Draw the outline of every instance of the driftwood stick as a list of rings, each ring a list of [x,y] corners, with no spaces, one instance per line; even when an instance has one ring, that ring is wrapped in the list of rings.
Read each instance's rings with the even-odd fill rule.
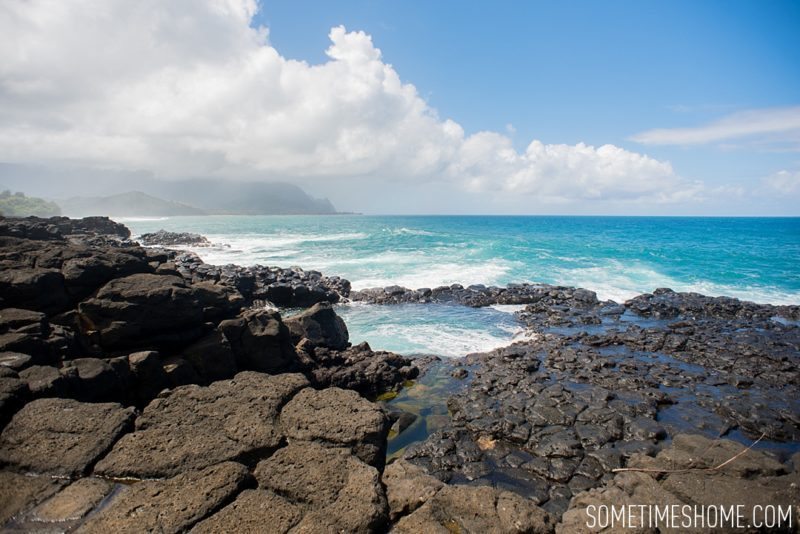
[[[708,468],[689,468],[670,470],[666,469],[648,468],[637,468],[633,467],[629,468],[617,468],[611,470],[615,473],[622,472],[636,472],[657,473],[666,474],[692,472],[709,472],[718,470],[734,461],[750,450],[762,440],[766,435],[765,431],[760,437],[749,446],[730,458],[716,466]]]

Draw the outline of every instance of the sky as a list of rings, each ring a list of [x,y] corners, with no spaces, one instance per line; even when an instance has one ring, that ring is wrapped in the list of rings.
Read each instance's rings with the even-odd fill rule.
[[[800,3],[793,1],[621,1],[609,2],[358,1],[152,0],[6,0],[0,8],[0,182],[20,183],[20,176],[85,176],[85,187],[135,174],[170,180],[191,177],[292,182],[316,196],[328,196],[340,210],[379,213],[605,214],[628,215],[800,215]]]

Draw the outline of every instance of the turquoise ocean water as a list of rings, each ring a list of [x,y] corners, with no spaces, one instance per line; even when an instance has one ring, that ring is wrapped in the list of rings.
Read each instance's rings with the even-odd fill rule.
[[[800,304],[800,218],[541,217],[430,216],[224,216],[151,219],[121,219],[135,235],[160,229],[196,232],[207,236],[215,246],[194,249],[206,262],[220,264],[298,266],[348,278],[355,289],[396,284],[412,288],[431,287],[454,283],[503,285],[513,282],[539,282],[583,287],[596,291],[601,299],[623,300],[658,287],[716,295],[731,296],[763,303]],[[366,339],[375,347],[407,353],[431,352],[453,357],[506,344],[521,333],[508,307],[473,310],[444,306],[385,308],[353,305],[341,308],[355,341]]]

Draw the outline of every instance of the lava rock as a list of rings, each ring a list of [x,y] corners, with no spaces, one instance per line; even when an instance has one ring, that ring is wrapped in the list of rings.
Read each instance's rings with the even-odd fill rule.
[[[29,403],[16,414],[0,435],[0,463],[7,465],[18,471],[65,476],[77,476],[87,473],[94,463],[110,449],[120,436],[132,429],[134,408],[126,408],[114,403],[83,403],[70,399],[40,399]]]
[[[293,339],[296,343],[305,338],[314,346],[325,347],[340,350],[346,349],[349,345],[349,336],[347,328],[344,322],[335,312],[329,303],[318,303],[307,310],[286,320],[285,323],[291,333]]]
[[[123,437],[97,465],[94,471],[103,476],[119,478],[124,477],[148,478],[170,476],[230,460],[252,463],[271,453],[281,445],[284,435],[278,423],[278,416],[282,406],[309,383],[302,375],[290,374],[272,376],[246,371],[229,380],[215,382],[206,388],[194,385],[183,386],[166,392],[151,402],[136,421],[136,431]]]

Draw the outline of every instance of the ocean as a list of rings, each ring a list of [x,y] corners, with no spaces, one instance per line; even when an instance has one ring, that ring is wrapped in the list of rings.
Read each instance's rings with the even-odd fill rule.
[[[200,233],[208,237],[214,246],[194,249],[207,263],[221,264],[297,266],[347,278],[355,289],[400,285],[416,289],[457,283],[499,285],[516,282],[536,282],[583,287],[597,292],[599,298],[621,302],[638,294],[663,287],[718,296],[725,295],[760,303],[800,304],[800,218],[738,218],[514,216],[380,216],[340,215],[332,216],[224,216],[121,219],[135,235],[160,229]],[[506,345],[523,334],[513,316],[514,306],[472,310],[457,306],[401,306],[389,308],[363,305],[339,306],[355,342],[366,340],[375,348],[408,354],[431,353],[453,357]]]

